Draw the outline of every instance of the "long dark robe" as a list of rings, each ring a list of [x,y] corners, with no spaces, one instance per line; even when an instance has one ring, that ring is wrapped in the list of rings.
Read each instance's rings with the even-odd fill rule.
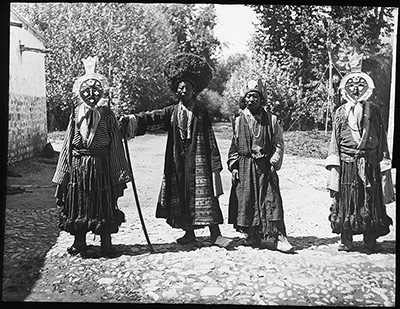
[[[60,216],[59,227],[73,235],[85,233],[91,231],[96,234],[109,234],[118,232],[118,228],[125,219],[124,213],[118,209],[117,202],[118,198],[122,196],[127,183],[130,179],[127,163],[124,153],[121,137],[117,121],[111,110],[104,106],[99,109],[101,116],[92,142],[89,146],[83,139],[80,132],[78,122],[78,107],[70,119],[54,176],[52,181],[57,184],[55,195],[57,204],[60,208]]]
[[[271,165],[270,160],[275,151],[273,144],[273,132],[271,115],[262,108],[260,122],[257,131],[260,130],[260,136],[257,138],[253,133],[253,129],[249,124],[244,113],[241,114],[233,120],[233,128],[234,132],[228,156],[228,167],[231,171],[238,168],[240,181],[235,185],[232,186],[229,200],[229,210],[228,223],[233,224],[238,231],[248,232],[253,229],[260,233],[263,238],[276,237],[279,232],[286,236],[283,207],[279,184],[279,179],[276,171],[271,173]]]
[[[371,103],[369,107],[369,127],[362,130],[369,130],[364,132],[366,141],[365,145],[358,147],[358,143],[354,139],[348,121],[345,105],[340,106],[336,112],[333,124],[333,132],[327,162],[339,162],[339,190],[334,196],[329,217],[333,233],[353,235],[360,234],[368,234],[377,237],[390,233],[389,226],[393,220],[387,215],[383,197],[380,163],[384,157],[388,155],[386,135],[383,124],[383,120],[379,107]],[[368,119],[363,119],[364,126]]]
[[[168,133],[165,155],[163,177],[156,210],[156,218],[167,218],[167,223],[173,227],[188,230],[205,226],[224,223],[218,200],[214,193],[212,171],[222,171],[220,155],[212,127],[208,111],[196,103],[190,109],[193,114],[191,137],[187,142],[181,140],[177,119],[178,105],[173,105],[157,110],[135,114],[138,127],[136,135],[144,135],[149,126],[161,124]]]

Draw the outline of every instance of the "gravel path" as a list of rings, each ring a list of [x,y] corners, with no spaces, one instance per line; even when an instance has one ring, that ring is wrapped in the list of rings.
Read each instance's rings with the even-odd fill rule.
[[[16,171],[24,172],[25,181],[33,181],[37,177],[41,177],[42,187],[33,188],[30,193],[7,196],[5,232],[5,253],[3,283],[3,300],[69,302],[116,302],[221,304],[281,305],[374,306],[395,306],[395,223],[388,235],[378,240],[385,250],[381,253],[370,254],[362,249],[362,236],[355,236],[356,252],[337,252],[338,235],[331,233],[328,218],[330,202],[329,195],[324,189],[326,173],[323,167],[323,161],[286,155],[282,169],[279,173],[283,200],[288,238],[296,250],[295,254],[284,254],[276,251],[242,246],[243,236],[225,222],[221,227],[222,234],[233,239],[233,248],[225,249],[210,245],[208,229],[196,230],[197,240],[194,244],[185,246],[176,244],[175,239],[182,235],[182,231],[170,228],[163,219],[155,219],[155,209],[161,178],[166,136],[149,134],[129,141],[129,145],[138,193],[146,225],[155,253],[150,253],[140,224],[132,191],[130,186],[119,202],[120,208],[126,213],[127,222],[122,224],[120,232],[112,237],[119,254],[116,258],[85,259],[79,256],[68,256],[66,249],[73,241],[72,236],[56,229],[57,211],[54,207],[53,187],[45,187],[54,172],[55,165],[35,162],[37,168],[25,177],[29,170],[22,167]],[[226,222],[230,184],[230,173],[225,168],[222,173],[225,194],[220,197],[220,203]],[[221,138],[217,135],[224,166],[230,142]],[[100,239],[88,233],[87,242],[99,249]],[[387,206],[388,214],[396,221],[395,202]],[[9,178],[13,183],[21,183],[22,179]],[[52,146],[57,150],[61,143],[55,141]]]

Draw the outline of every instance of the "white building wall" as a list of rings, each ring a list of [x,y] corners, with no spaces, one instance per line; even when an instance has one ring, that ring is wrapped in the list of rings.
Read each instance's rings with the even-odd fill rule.
[[[23,51],[21,54],[20,43],[30,48],[45,49],[44,40],[26,23],[27,22],[11,9],[10,17],[9,88],[9,116],[8,159],[9,163],[30,157],[42,149],[47,142],[47,119],[46,96],[45,69],[45,54],[41,52],[29,51]],[[14,23],[22,24],[22,27],[15,26]]]

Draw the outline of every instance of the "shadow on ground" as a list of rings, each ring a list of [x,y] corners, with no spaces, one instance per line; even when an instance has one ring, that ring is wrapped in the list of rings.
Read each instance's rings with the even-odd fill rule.
[[[320,238],[313,236],[302,236],[300,237],[288,237],[289,242],[293,245],[296,251],[303,250],[309,248],[313,246],[320,246],[327,245],[331,247],[336,250],[337,248],[336,244],[338,244],[341,238],[338,236],[330,238]],[[383,248],[379,253],[386,254],[396,254],[396,241],[381,241],[377,240],[378,244]],[[364,247],[363,241],[354,241],[353,244],[352,252],[358,252],[368,254],[375,254]]]
[[[2,283],[2,301],[23,301],[28,295],[31,289],[40,275],[40,271],[44,263],[46,255],[56,242],[59,235],[59,230],[57,226],[58,218],[58,211],[55,205],[54,192],[55,188],[51,181],[55,168],[57,157],[50,159],[44,159],[37,156],[17,163],[8,169],[21,177],[8,177],[7,186],[25,188],[19,194],[6,195],[6,202],[4,236],[4,255]]]
[[[197,237],[195,241],[186,245],[180,245],[175,242],[167,243],[152,243],[153,253],[148,245],[140,244],[131,245],[119,244],[114,245],[116,252],[113,256],[109,256],[109,258],[115,258],[124,255],[134,256],[146,254],[159,254],[171,252],[183,252],[194,251],[204,247],[210,247],[211,245],[208,237]],[[329,246],[330,250],[336,251],[336,245],[339,241],[339,237],[327,238],[320,238],[312,236],[304,236],[302,237],[288,237],[289,242],[292,244],[295,250],[292,254],[298,254],[300,250],[304,250],[313,246]],[[396,254],[396,246],[395,241],[384,241],[379,243],[383,249],[380,253],[385,254]],[[225,249],[231,251],[237,250],[239,246],[244,245],[244,238],[236,237],[231,239],[231,244]],[[104,257],[101,253],[100,246],[90,245],[90,253],[86,258],[97,258]],[[374,254],[363,247],[363,243],[355,241],[353,251],[368,254]],[[269,251],[268,247],[262,246],[253,246],[253,248]]]

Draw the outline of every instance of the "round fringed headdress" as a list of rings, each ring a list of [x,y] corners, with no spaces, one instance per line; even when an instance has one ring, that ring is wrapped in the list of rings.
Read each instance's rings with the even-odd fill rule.
[[[351,72],[344,77],[341,81],[339,87],[342,96],[346,101],[355,102],[366,101],[372,94],[374,87],[375,89],[374,83],[371,77],[367,74],[361,71],[362,62],[363,54],[359,54],[355,52],[349,57],[349,64]],[[360,95],[356,99],[348,90],[349,85],[362,88]]]
[[[78,98],[82,99],[80,95],[80,92],[82,84],[87,82],[91,80],[93,80],[98,84],[99,84],[103,91],[106,92],[109,90],[109,84],[107,78],[103,75],[95,72],[95,68],[97,63],[98,57],[96,56],[94,57],[89,57],[85,59],[83,57],[82,61],[84,65],[85,70],[85,74],[77,79],[74,83],[72,91]]]
[[[167,80],[167,83],[170,89],[175,93],[179,82],[184,80],[188,81],[192,83],[194,87],[194,91],[197,93],[201,92],[208,84],[212,77],[212,70],[209,64],[202,58],[194,54],[188,53],[181,53],[167,60],[164,69],[164,74]]]

